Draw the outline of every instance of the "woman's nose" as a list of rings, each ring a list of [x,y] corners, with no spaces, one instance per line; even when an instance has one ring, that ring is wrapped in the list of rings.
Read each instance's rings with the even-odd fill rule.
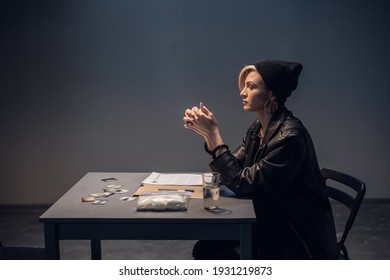
[[[244,89],[240,92],[240,96],[242,97],[246,97],[246,93]]]

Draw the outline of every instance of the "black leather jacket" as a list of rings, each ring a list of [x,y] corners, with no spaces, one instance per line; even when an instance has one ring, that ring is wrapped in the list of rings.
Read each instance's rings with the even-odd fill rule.
[[[256,120],[249,128],[241,146],[234,152],[225,152],[210,163],[211,170],[221,173],[221,181],[239,197],[252,198],[257,219],[254,231],[254,252],[260,259],[330,259],[336,249],[337,243],[334,222],[331,207],[326,193],[325,184],[320,172],[313,144],[309,134],[299,119],[296,118],[284,107],[275,112],[265,134],[263,145],[259,146],[259,138],[260,122]]]

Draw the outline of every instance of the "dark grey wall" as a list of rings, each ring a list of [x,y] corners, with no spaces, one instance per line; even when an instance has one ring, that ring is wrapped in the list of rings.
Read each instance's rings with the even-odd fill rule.
[[[320,165],[331,167],[359,176],[368,183],[367,197],[390,198],[387,176],[390,165],[388,120],[390,43],[388,1],[260,1],[248,0],[84,1],[1,1],[0,8],[1,51],[0,56],[1,131],[0,160],[0,204],[24,204],[53,203],[88,171],[117,171],[121,172],[154,171],[166,172],[206,170],[209,159],[202,149],[203,141],[200,137],[182,127],[182,116],[185,109],[202,101],[216,114],[225,142],[232,147],[239,145],[247,127],[255,116],[242,110],[237,87],[237,74],[243,65],[263,59],[284,59],[301,61],[304,65],[299,87],[286,105],[308,126],[316,146]]]

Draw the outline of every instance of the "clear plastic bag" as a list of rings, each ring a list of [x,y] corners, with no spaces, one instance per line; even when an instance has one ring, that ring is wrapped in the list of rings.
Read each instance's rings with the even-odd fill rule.
[[[136,209],[138,211],[186,211],[188,206],[189,199],[192,194],[188,192],[174,191],[168,191],[166,192],[146,192],[141,194],[138,198]]]

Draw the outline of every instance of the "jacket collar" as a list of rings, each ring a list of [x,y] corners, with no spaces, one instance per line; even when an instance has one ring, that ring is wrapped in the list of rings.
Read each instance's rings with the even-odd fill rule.
[[[267,128],[262,146],[265,146],[274,135],[276,134],[285,118],[288,116],[289,112],[286,107],[282,106],[284,107],[279,108],[273,115]],[[259,121],[258,120],[258,127],[259,131],[261,125]]]

